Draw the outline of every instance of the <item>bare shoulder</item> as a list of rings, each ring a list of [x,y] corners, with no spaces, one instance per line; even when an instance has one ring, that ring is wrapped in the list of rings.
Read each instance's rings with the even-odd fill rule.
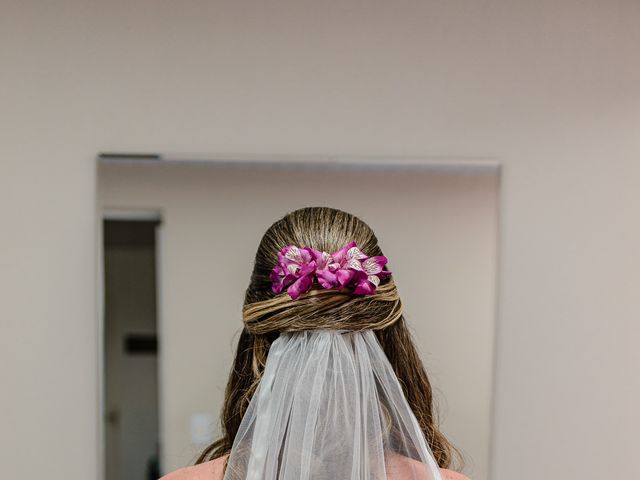
[[[174,471],[164,476],[160,480],[223,480],[224,465],[227,455],[216,459],[196,465],[185,467]],[[397,460],[393,462],[393,466],[389,465],[391,471],[388,472],[391,478],[403,478],[410,470],[413,478],[416,471],[412,469],[413,465],[409,466],[406,462],[420,464],[414,460],[408,459],[405,457],[402,462],[402,467],[400,467]],[[461,473],[446,469],[440,469],[444,480],[471,480]],[[426,473],[425,469],[425,478],[427,478]]]
[[[223,480],[224,464],[227,457],[226,455],[216,459],[199,464],[182,468],[174,471],[162,477],[158,480]]]
[[[445,480],[470,480],[468,477],[458,472],[452,470],[444,469],[440,469],[441,472],[444,479]]]
[[[408,478],[427,480],[432,478],[429,468],[423,463],[415,459],[410,458],[406,456],[397,454],[392,454],[385,457],[387,476],[390,480],[400,480]],[[470,480],[467,476],[455,471],[446,469],[439,469],[443,480]]]

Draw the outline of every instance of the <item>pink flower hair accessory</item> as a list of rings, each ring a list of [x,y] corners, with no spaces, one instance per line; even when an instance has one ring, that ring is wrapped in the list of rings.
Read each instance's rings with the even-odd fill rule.
[[[391,272],[383,269],[388,260],[385,256],[375,256],[369,257],[359,250],[355,241],[351,241],[336,252],[330,253],[319,251],[307,246],[301,247],[290,245],[283,248],[278,254],[278,262],[271,271],[270,276],[273,293],[281,293],[285,288],[292,299],[297,299],[301,293],[309,291],[312,287],[315,279],[324,289],[342,289],[354,286],[353,295],[373,295],[381,280],[391,276]]]

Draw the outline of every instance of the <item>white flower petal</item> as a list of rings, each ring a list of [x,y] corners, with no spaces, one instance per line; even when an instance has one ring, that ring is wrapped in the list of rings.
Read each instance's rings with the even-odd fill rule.
[[[285,259],[286,258],[293,261],[298,263],[302,263],[303,261],[302,255],[299,248],[296,246],[291,246],[285,255]]]
[[[362,263],[365,272],[369,274],[373,274],[378,273],[382,271],[382,267],[376,260],[372,258],[368,258],[363,262]]]
[[[347,266],[356,270],[362,271],[363,269],[360,260],[353,258],[347,260]]]
[[[359,248],[354,246],[349,249],[346,254],[347,260],[354,259],[354,258],[360,260],[365,259],[368,257],[363,253],[358,249]]]

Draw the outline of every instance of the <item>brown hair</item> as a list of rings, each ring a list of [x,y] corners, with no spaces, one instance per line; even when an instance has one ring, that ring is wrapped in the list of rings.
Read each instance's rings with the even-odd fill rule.
[[[361,251],[369,256],[383,255],[373,230],[361,219],[342,210],[326,207],[305,207],[289,213],[269,227],[258,246],[249,286],[246,291],[243,310],[244,327],[240,336],[233,366],[227,383],[221,417],[222,437],[204,449],[195,464],[223,456],[229,453],[244,414],[262,375],[270,345],[280,332],[319,329],[374,330],[401,384],[407,400],[416,417],[438,465],[442,468],[450,468],[454,455],[461,462],[461,455],[439,430],[434,410],[431,385],[402,313],[402,303],[392,276],[382,280],[374,295],[354,296],[345,291],[321,288],[319,284],[293,301],[285,291],[279,294],[272,293],[269,275],[278,258],[277,253],[287,245],[309,246],[320,251],[334,252],[353,240]]]

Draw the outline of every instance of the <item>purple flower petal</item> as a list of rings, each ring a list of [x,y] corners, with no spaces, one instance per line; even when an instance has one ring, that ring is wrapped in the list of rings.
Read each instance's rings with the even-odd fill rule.
[[[272,283],[272,291],[275,293],[281,293],[284,287],[284,271],[280,265],[276,265],[272,270],[270,274],[270,279]]]
[[[350,269],[339,269],[336,273],[338,284],[343,288],[349,285],[355,274],[355,271]]]
[[[290,296],[294,300],[298,298],[300,294],[309,290],[312,284],[312,278],[309,276],[303,276],[296,280],[293,284],[288,287],[287,291]]]
[[[309,247],[302,247],[304,248],[300,249],[300,254],[302,259],[301,264],[309,263],[314,260],[314,255],[313,250]]]
[[[316,270],[316,276],[319,282],[323,288],[327,289],[336,287],[338,284],[338,276],[334,273],[326,269],[324,270]]]
[[[347,251],[351,248],[356,246],[356,242],[352,241],[337,251],[331,254],[335,262],[340,263],[338,264],[344,265],[344,261],[346,256]]]
[[[375,293],[376,286],[367,279],[362,279],[364,280],[359,281],[355,288],[353,293],[357,295],[370,295]]]
[[[383,280],[391,276],[392,274],[393,273],[387,270],[381,270],[380,272],[376,273],[376,276],[382,280]]]
[[[301,277],[311,275],[315,272],[316,268],[316,264],[315,261],[311,261],[310,263],[302,265],[300,268],[298,275]]]
[[[329,255],[328,253],[318,250],[314,249],[310,247],[306,247],[311,254],[314,261],[315,260],[318,265],[320,262],[320,258],[324,255],[322,254]]]
[[[318,252],[318,253],[315,258],[316,263],[318,268],[320,269],[324,269],[329,267],[329,265],[334,264],[333,259],[331,255],[329,253],[325,252]]]

